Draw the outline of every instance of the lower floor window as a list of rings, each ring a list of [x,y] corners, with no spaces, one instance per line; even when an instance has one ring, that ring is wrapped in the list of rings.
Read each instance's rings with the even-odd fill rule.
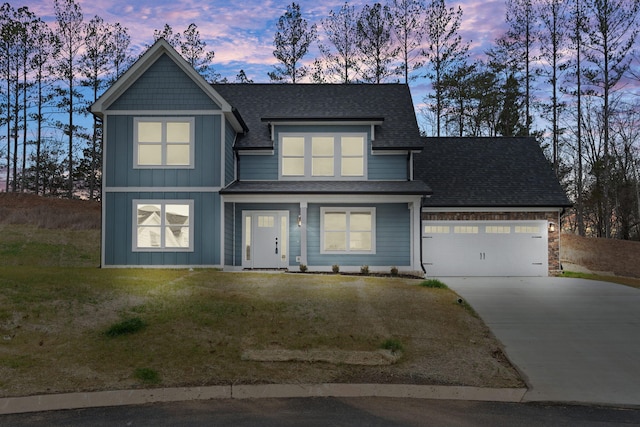
[[[133,205],[134,216],[133,251],[193,251],[193,200],[134,200]]]
[[[321,208],[321,253],[375,253],[375,208]]]

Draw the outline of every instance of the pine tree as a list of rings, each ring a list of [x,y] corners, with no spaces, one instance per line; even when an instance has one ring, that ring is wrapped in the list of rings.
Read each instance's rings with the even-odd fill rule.
[[[275,49],[272,53],[282,65],[274,65],[274,72],[267,73],[272,81],[283,81],[289,79],[294,84],[307,75],[309,70],[307,66],[301,65],[301,61],[308,52],[310,45],[317,39],[317,28],[315,24],[309,26],[307,20],[303,18],[300,10],[300,6],[294,2],[288,6],[286,12],[278,19],[277,30],[274,37],[274,43]]]

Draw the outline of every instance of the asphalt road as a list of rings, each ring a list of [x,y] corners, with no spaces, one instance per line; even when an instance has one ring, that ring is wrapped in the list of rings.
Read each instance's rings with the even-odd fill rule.
[[[0,425],[5,426],[128,426],[242,426],[250,427],[293,426],[313,427],[318,426],[523,426],[640,426],[640,409],[625,409],[608,407],[557,405],[534,403],[528,404],[412,399],[368,398],[298,398],[290,399],[223,400],[196,401],[47,412],[0,416]]]

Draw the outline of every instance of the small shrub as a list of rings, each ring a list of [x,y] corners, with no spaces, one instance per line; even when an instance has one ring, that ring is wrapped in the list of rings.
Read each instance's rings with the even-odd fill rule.
[[[420,283],[420,286],[431,288],[446,289],[448,289],[447,285],[440,281],[436,279],[429,279]]]
[[[299,270],[303,273],[307,272],[307,265],[303,264],[300,264],[299,266]]]
[[[364,275],[369,275],[369,266],[367,265],[362,265],[360,269],[360,273]]]
[[[133,317],[114,324],[110,327],[109,327],[105,333],[109,337],[115,337],[123,335],[132,334],[139,331],[145,327],[147,324],[138,317]]]
[[[335,264],[332,266],[332,270],[334,274],[338,274],[340,270],[340,269],[339,265]]]
[[[396,266],[392,266],[390,270],[391,277],[392,276],[397,276],[398,274],[398,268]]]
[[[394,353],[398,352],[403,350],[403,346],[401,342],[399,340],[393,339],[387,339],[381,344],[381,348],[387,350],[389,350]]]
[[[138,379],[145,383],[152,384],[156,384],[160,382],[160,376],[158,372],[150,368],[136,368],[134,372],[134,376]]]

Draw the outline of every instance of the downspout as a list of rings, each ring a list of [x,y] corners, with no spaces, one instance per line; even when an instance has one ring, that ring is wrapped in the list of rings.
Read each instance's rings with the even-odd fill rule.
[[[423,271],[425,278],[427,273],[425,267],[424,269],[423,256],[423,242],[421,221],[421,215],[423,202],[425,198],[425,196],[421,196],[419,209],[418,222],[418,226],[419,234],[418,232],[420,243],[419,241],[420,266]]]

